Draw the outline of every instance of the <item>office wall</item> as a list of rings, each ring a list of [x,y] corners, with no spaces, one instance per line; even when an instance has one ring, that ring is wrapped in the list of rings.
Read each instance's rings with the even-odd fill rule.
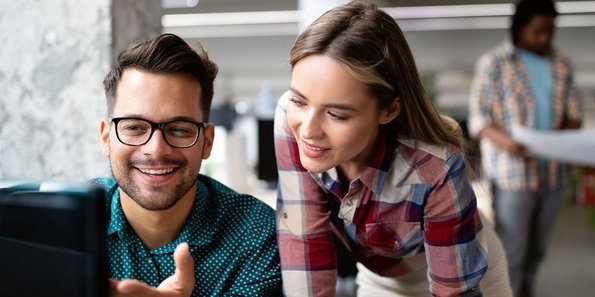
[[[62,178],[77,179],[110,175],[107,159],[101,155],[99,137],[99,121],[106,113],[102,80],[113,64],[114,40],[124,43],[160,32],[160,0],[141,1],[127,0],[84,0],[18,1],[0,0],[0,178]],[[113,22],[113,9],[126,17],[126,22]]]

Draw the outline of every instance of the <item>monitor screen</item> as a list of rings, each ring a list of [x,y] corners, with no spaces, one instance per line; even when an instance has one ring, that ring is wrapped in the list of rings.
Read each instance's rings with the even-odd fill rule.
[[[278,180],[278,175],[274,147],[274,120],[258,119],[258,156],[257,175],[258,179],[266,181],[274,184],[273,188],[275,187]]]
[[[29,182],[2,188],[0,184],[0,296],[87,296],[91,297],[108,295],[107,261],[105,243],[105,195],[103,190],[90,185],[69,186],[51,190],[43,190],[41,184]]]

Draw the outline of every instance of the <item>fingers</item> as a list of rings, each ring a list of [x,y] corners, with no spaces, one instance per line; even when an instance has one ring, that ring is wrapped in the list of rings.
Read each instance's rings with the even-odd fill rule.
[[[117,286],[118,292],[124,294],[130,294],[145,293],[152,290],[152,287],[140,281],[133,279],[127,279],[119,282]]]
[[[176,268],[175,274],[180,281],[185,284],[192,284],[191,288],[193,288],[195,280],[194,265],[194,260],[190,254],[189,245],[185,242],[178,245],[174,253],[174,261]]]
[[[191,296],[195,284],[194,261],[190,253],[188,243],[182,243],[176,247],[173,257],[176,268],[175,273],[166,279],[156,289],[140,281],[133,279],[127,279],[119,282],[115,280],[111,279],[109,284],[112,288],[112,297],[129,296],[139,296],[146,297],[157,296],[161,297],[180,296]]]
[[[110,277],[109,280],[109,288],[112,290],[118,289],[117,288],[119,281],[115,279]]]
[[[511,138],[508,138],[506,142],[504,144],[502,148],[511,154],[520,156],[524,155],[526,150],[524,145],[521,143]]]

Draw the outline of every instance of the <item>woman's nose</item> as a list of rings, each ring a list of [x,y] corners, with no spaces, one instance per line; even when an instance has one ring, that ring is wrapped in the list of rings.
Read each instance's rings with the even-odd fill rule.
[[[316,114],[311,113],[307,115],[302,119],[302,120],[300,132],[302,138],[313,139],[317,138],[321,133],[322,131],[321,127],[320,122]]]

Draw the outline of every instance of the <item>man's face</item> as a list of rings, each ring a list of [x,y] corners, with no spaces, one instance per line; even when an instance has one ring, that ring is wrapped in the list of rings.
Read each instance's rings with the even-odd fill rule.
[[[523,49],[528,50],[543,55],[547,55],[550,50],[555,28],[553,16],[542,15],[538,15],[533,17],[527,25],[521,29],[517,46]]]
[[[206,159],[210,155],[214,134],[214,126],[207,126],[199,132],[199,138],[196,144],[187,148],[178,148],[170,146],[163,137],[163,131],[156,128],[148,143],[138,146],[131,146],[121,143],[116,136],[115,125],[105,118],[101,123],[100,130],[103,152],[109,158],[113,175],[121,189],[121,196],[130,198],[143,208],[149,210],[161,210],[168,209],[186,195],[194,195],[196,181],[200,168],[202,159]],[[204,121],[200,105],[201,87],[195,78],[185,74],[158,74],[130,68],[124,70],[117,88],[117,97],[112,117],[132,117],[145,119],[157,123],[167,122],[176,119],[184,119],[199,122]]]

